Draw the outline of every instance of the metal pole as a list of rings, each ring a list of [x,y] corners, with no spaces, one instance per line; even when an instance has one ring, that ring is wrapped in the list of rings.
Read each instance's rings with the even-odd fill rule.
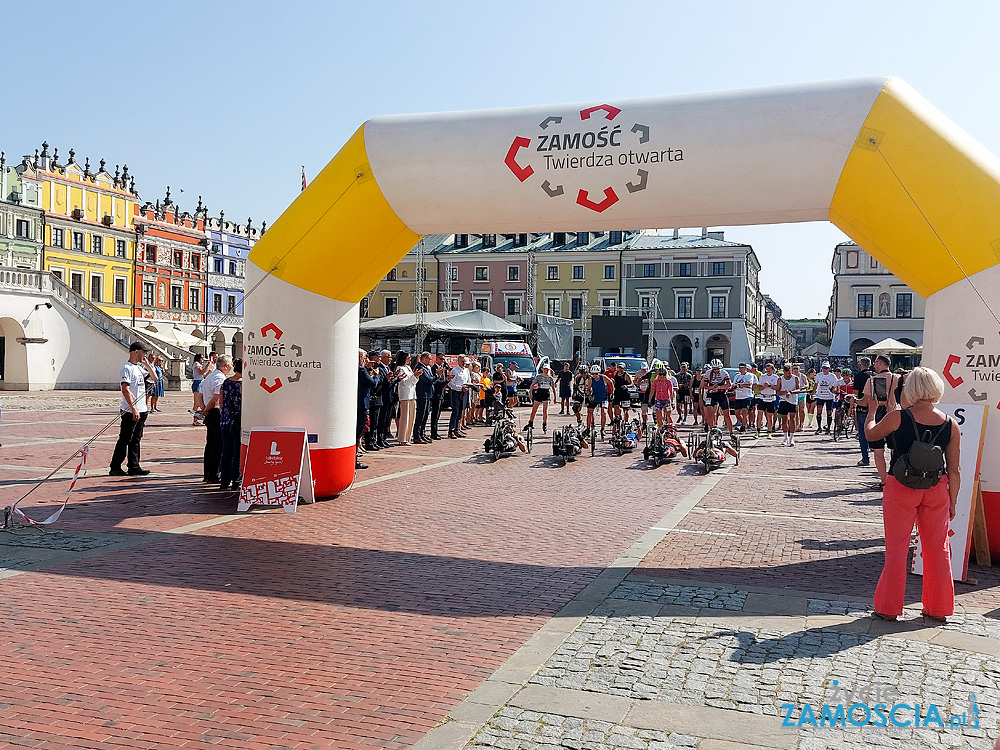
[[[416,277],[416,293],[414,301],[415,309],[415,332],[414,353],[418,356],[423,350],[424,340],[426,335],[425,312],[423,307],[424,293],[424,276],[425,272],[424,257],[424,239],[422,236],[417,245]]]

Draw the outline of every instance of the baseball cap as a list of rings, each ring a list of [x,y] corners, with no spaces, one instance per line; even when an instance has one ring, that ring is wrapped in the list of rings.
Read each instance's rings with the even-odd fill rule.
[[[147,352],[148,350],[142,342],[137,342],[132,343],[129,349],[130,352],[139,351]]]
[[[616,367],[621,369],[625,369],[626,366],[624,362],[618,362],[616,365]]]
[[[821,368],[830,368],[830,363],[826,361],[825,361],[821,364]]]

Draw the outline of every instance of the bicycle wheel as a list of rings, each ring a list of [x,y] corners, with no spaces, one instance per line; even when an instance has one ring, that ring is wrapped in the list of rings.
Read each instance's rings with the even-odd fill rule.
[[[533,429],[530,424],[526,433],[526,445],[527,453],[530,454],[532,449],[533,441]]]
[[[596,435],[592,434],[590,442],[591,456],[595,456],[596,452]]]

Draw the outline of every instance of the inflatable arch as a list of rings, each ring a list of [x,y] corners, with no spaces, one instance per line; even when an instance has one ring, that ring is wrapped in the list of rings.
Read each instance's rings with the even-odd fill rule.
[[[928,300],[923,361],[948,375],[949,401],[973,402],[986,396],[1000,409],[1000,328],[987,301],[1000,299],[1000,162],[898,78],[870,78],[696,95],[518,109],[381,117],[366,122],[269,230],[248,256],[245,425],[305,426],[309,432],[317,496],[331,496],[353,483],[359,300],[427,233],[507,233],[758,224],[826,220],[832,222]],[[1000,468],[987,467],[984,489],[1000,491]],[[988,443],[1000,449],[1000,415],[993,412]],[[987,356],[976,374],[966,346]]]

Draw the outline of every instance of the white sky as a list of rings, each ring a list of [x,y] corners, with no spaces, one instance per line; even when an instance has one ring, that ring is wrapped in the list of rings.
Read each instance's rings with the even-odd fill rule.
[[[229,219],[273,222],[299,191],[300,165],[314,176],[366,118],[381,114],[502,107],[676,94],[868,75],[898,75],[995,153],[1000,151],[1000,65],[997,54],[1000,2],[734,2],[692,3],[640,0],[628,2],[509,0],[501,2],[379,2],[375,3],[239,1],[140,3],[113,0],[100,5],[43,1],[6,3],[0,51],[8,74],[0,144],[10,161],[32,152],[45,138],[65,156],[72,146],[79,161],[128,163],[143,199],[156,200],[169,183],[182,209],[192,210],[200,194],[213,214],[224,208]],[[825,315],[831,287],[830,264],[833,246],[845,236],[827,223],[725,229],[727,239],[752,243],[763,264],[762,285],[790,318]]]

